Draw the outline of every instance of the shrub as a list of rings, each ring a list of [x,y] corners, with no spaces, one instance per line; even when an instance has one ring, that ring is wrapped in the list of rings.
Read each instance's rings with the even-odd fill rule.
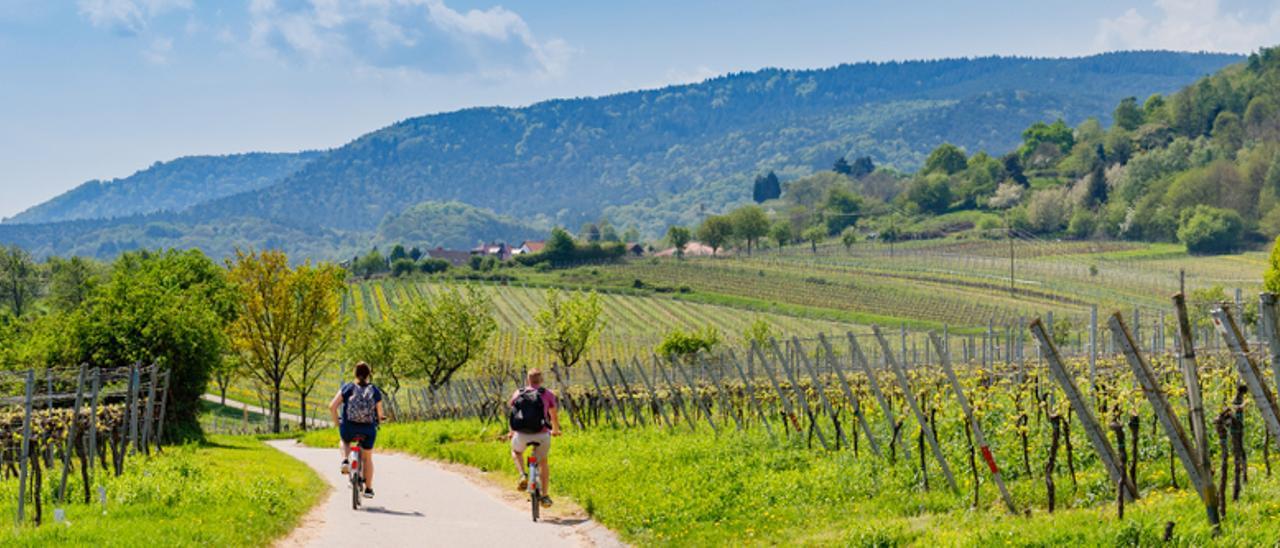
[[[684,332],[678,328],[667,333],[657,349],[658,355],[684,358],[694,355],[700,351],[711,351],[721,340],[720,332],[713,326],[707,326],[699,331]]]
[[[399,258],[392,263],[391,272],[394,277],[399,277],[414,272],[417,267],[412,259],[404,258]]]
[[[1237,247],[1245,225],[1239,214],[1231,210],[1202,205],[1199,205],[1192,209],[1184,210],[1181,216],[1177,233],[1178,240],[1186,245],[1189,252],[1197,254],[1227,253]]]
[[[424,273],[430,274],[447,271],[451,267],[451,263],[447,260],[439,258],[432,258],[423,260],[419,264],[419,269]]]

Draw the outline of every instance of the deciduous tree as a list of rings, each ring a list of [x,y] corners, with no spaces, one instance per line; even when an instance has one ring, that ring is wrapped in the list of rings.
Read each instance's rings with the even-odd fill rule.
[[[7,247],[0,246],[0,294],[14,317],[21,317],[26,312],[39,291],[40,283],[38,268],[27,251],[15,245]]]
[[[546,303],[534,316],[534,322],[527,332],[530,338],[548,352],[556,356],[558,363],[567,369],[571,369],[597,340],[605,325],[602,315],[602,305],[598,295],[594,292],[586,293],[576,293],[566,296],[557,289],[549,289],[546,294]]]
[[[396,320],[401,332],[401,357],[428,380],[429,387],[433,390],[447,383],[456,372],[476,358],[485,347],[497,327],[492,315],[492,304],[488,297],[471,287],[463,289],[448,289],[429,300],[415,300],[405,307]]]

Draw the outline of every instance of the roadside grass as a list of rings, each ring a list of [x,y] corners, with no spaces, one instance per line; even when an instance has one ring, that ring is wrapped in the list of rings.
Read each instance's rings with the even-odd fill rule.
[[[1029,478],[1010,482],[1014,498],[1030,515],[1012,516],[1002,508],[994,488],[983,475],[980,504],[974,509],[963,463],[952,462],[961,482],[961,493],[948,492],[934,467],[932,491],[922,490],[912,464],[900,459],[896,466],[887,466],[864,449],[860,457],[848,451],[830,453],[793,446],[774,446],[762,432],[712,434],[708,431],[602,428],[572,432],[556,440],[552,458],[551,493],[569,497],[628,542],[640,545],[844,545],[867,546],[925,545],[1152,545],[1161,543],[1166,521],[1176,523],[1171,542],[1177,545],[1271,545],[1280,540],[1280,480],[1266,477],[1260,468],[1250,470],[1250,482],[1240,502],[1230,502],[1221,538],[1213,539],[1198,498],[1191,491],[1169,489],[1166,481],[1143,479],[1143,499],[1127,505],[1124,520],[1117,519],[1110,486],[1096,466],[1081,471],[1078,490],[1059,477],[1059,511],[1047,514],[1042,479]],[[502,435],[506,428],[473,420],[388,424],[379,435],[380,447],[473,466],[514,481],[515,475]],[[331,446],[334,431],[307,433],[304,444]]]
[[[38,527],[28,524],[0,534],[0,545],[23,546],[264,546],[289,532],[325,492],[325,484],[310,468],[250,437],[211,436],[202,444],[166,447],[163,454],[150,457],[136,456],[127,463],[126,472],[118,478],[100,470],[96,472],[106,489],[107,503],[105,513],[94,491],[92,504],[83,504],[83,485],[75,472],[68,484],[69,503],[65,505],[66,522],[54,523],[52,502],[57,490],[56,474],[46,474],[44,524]],[[15,517],[17,481],[7,481],[0,488],[0,513]],[[28,520],[35,510],[27,504]]]

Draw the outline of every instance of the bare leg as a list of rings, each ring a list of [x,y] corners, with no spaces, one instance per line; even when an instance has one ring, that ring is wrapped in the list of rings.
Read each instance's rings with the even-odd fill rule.
[[[343,460],[346,461],[349,459],[350,447],[348,443],[344,441],[340,440],[340,451],[342,454]]]
[[[361,452],[361,464],[363,471],[364,482],[367,489],[372,490],[372,486],[374,474],[373,458],[373,449],[363,449]]]
[[[512,450],[511,454],[512,454],[513,461],[518,474],[522,476],[526,475],[526,471],[523,464],[522,459],[522,451],[518,451]]]
[[[539,461],[539,471],[541,492],[544,496],[548,493],[549,471],[549,465],[547,459],[545,458]]]

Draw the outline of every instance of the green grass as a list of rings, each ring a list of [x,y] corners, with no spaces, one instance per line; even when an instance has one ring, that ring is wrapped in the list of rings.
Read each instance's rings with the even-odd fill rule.
[[[205,444],[165,448],[164,454],[148,459],[142,456],[128,462],[126,473],[118,478],[101,472],[108,498],[105,515],[94,493],[94,504],[83,504],[82,485],[77,479],[71,480],[68,491],[82,497],[77,502],[66,505],[67,523],[53,523],[52,506],[46,502],[44,526],[26,525],[0,534],[0,544],[26,546],[263,546],[288,533],[325,492],[325,484],[308,466],[249,437],[211,436]],[[4,515],[15,516],[17,481],[7,481],[1,489]],[[45,501],[52,499],[54,481],[47,476]],[[34,510],[28,505],[28,517]]]
[[[762,432],[712,434],[708,431],[603,428],[569,433],[556,440],[552,453],[551,493],[555,496],[567,495],[626,541],[639,545],[907,545],[1158,545],[1166,521],[1175,521],[1174,542],[1179,545],[1271,545],[1280,540],[1275,524],[1280,517],[1280,480],[1266,478],[1261,469],[1250,469],[1250,482],[1240,503],[1230,503],[1222,538],[1213,540],[1198,498],[1188,490],[1171,490],[1156,481],[1143,481],[1143,499],[1127,507],[1124,521],[1116,519],[1111,488],[1094,467],[1080,473],[1080,488],[1073,493],[1069,479],[1059,476],[1059,512],[1044,512],[1042,480],[1026,479],[1010,482],[1016,501],[1032,509],[1029,516],[1010,516],[999,504],[994,487],[984,480],[979,508],[970,509],[971,492],[947,493],[934,468],[934,491],[922,491],[909,462],[890,467],[863,450],[862,456],[772,445]],[[499,474],[504,481],[516,478],[498,426],[466,420],[386,425],[380,434],[379,445],[427,457],[461,463]],[[334,433],[320,431],[304,436],[304,442],[328,446]],[[964,463],[951,462],[958,475],[968,475]]]

